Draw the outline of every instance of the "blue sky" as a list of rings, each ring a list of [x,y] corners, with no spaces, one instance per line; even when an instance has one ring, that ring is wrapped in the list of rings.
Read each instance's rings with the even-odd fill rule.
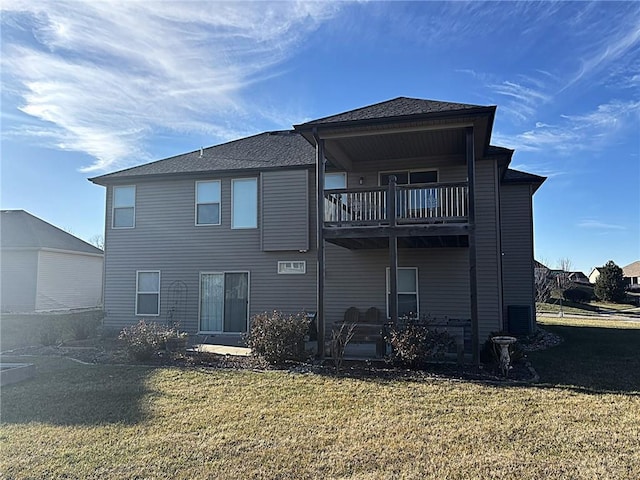
[[[516,149],[511,167],[550,177],[534,197],[536,255],[553,266],[563,257],[585,273],[610,259],[623,266],[640,258],[640,4],[631,2],[485,3],[317,2],[313,3],[111,2],[2,1],[1,207],[26,210],[87,240],[103,230],[105,189],[86,181],[90,177],[267,130],[290,128],[293,124],[401,96],[498,106],[492,144]]]

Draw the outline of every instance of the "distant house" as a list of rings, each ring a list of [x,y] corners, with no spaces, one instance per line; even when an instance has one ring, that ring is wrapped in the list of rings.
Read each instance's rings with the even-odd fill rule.
[[[22,210],[2,210],[0,217],[0,311],[5,312],[35,312],[95,307],[102,303],[103,251],[76,237]]]
[[[626,282],[630,285],[640,285],[640,260],[628,265],[622,268],[623,272],[623,276]]]
[[[594,267],[589,275],[588,279],[591,284],[595,284],[601,272],[601,267]]]
[[[579,271],[574,271],[576,272],[570,272],[568,276],[569,280],[572,282],[582,284],[588,284],[590,283],[590,279],[584,273]]]

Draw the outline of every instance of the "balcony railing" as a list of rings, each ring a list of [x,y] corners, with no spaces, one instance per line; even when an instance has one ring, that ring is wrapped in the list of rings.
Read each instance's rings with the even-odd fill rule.
[[[395,185],[395,205],[395,219],[397,224],[463,222],[467,221],[468,203],[468,188],[467,183],[439,183],[429,184]],[[325,190],[325,207],[324,216],[325,224],[337,226],[344,225],[375,225],[388,224],[390,220],[388,201],[390,191],[388,187],[367,187],[363,188]]]

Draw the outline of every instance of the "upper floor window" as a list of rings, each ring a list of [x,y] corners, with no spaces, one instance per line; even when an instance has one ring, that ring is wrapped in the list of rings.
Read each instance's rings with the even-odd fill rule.
[[[133,228],[135,224],[135,202],[136,190],[135,186],[117,186],[113,188],[112,228]]]
[[[347,188],[346,173],[342,172],[335,173],[325,173],[325,190],[339,189],[343,189]]]
[[[429,170],[425,171],[409,171],[387,172],[380,172],[380,185],[385,186],[389,184],[389,177],[393,174],[397,179],[396,183],[402,185],[411,184],[434,183],[438,181],[438,174],[437,170]]]
[[[196,182],[196,225],[220,225],[220,205],[221,191],[220,180],[214,181],[200,181]]]
[[[232,228],[236,229],[249,228],[257,228],[257,213],[258,209],[257,204],[258,200],[257,193],[257,178],[247,178],[245,179],[236,179],[232,180]]]

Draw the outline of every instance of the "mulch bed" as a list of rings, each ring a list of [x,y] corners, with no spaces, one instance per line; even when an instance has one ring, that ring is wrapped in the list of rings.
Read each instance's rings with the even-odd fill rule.
[[[385,360],[345,360],[338,374],[331,359],[304,363],[293,363],[277,367],[268,364],[259,358],[216,354],[201,352],[178,353],[162,351],[143,364],[153,366],[171,366],[187,368],[202,368],[248,370],[281,370],[299,374],[314,374],[363,379],[424,381],[430,379],[442,379],[506,383],[533,382],[537,380],[537,376],[525,357],[513,364],[506,379],[494,364],[482,365],[478,368],[472,365],[460,365],[449,363],[429,363],[421,369],[409,369],[398,367]],[[30,346],[2,352],[3,355],[20,356],[24,355],[41,356],[63,356],[89,364],[142,364],[131,359],[116,339],[92,339],[84,341],[52,346]],[[538,328],[537,333],[522,341],[523,351],[534,351],[552,347],[561,342],[562,338]]]

